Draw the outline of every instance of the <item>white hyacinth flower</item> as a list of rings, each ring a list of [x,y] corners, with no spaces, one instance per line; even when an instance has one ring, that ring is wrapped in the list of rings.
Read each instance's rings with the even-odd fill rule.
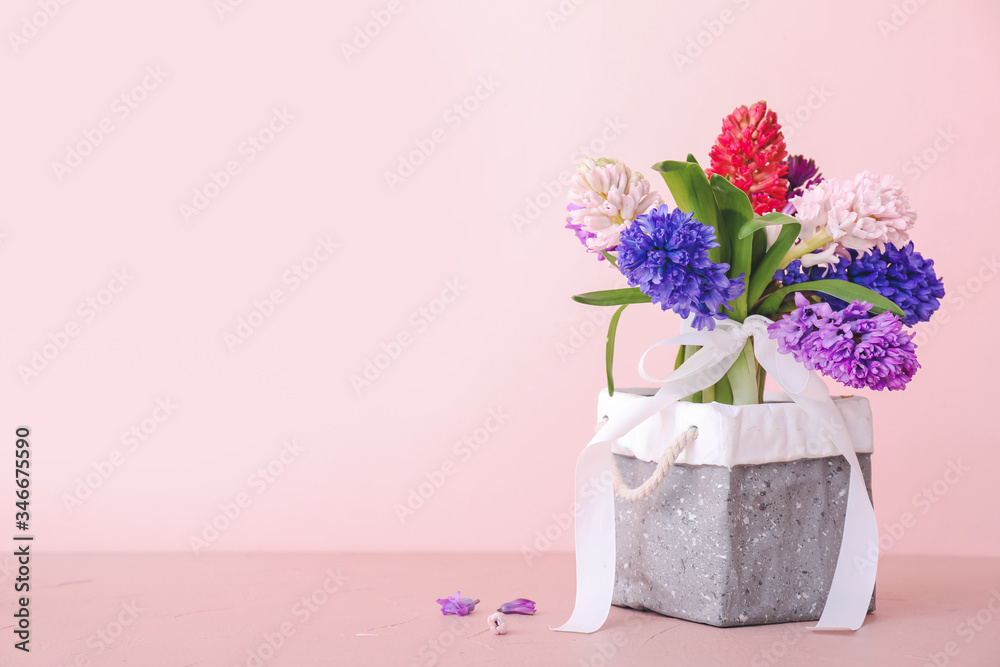
[[[580,208],[570,211],[572,221],[596,236],[587,240],[587,247],[595,251],[607,250],[618,245],[621,233],[639,215],[662,204],[663,200],[658,193],[652,193],[649,182],[620,161],[603,158],[599,160],[587,158],[573,177],[569,192],[569,201]]]
[[[792,249],[795,256],[801,258],[803,266],[837,262],[839,257],[847,257],[849,248],[864,253],[876,248],[883,249],[887,243],[901,248],[909,241],[908,232],[915,222],[916,214],[901,186],[889,174],[881,178],[865,170],[852,180],[825,180],[789,201],[796,209],[795,217],[802,225],[799,245]],[[810,254],[821,249],[820,253]]]

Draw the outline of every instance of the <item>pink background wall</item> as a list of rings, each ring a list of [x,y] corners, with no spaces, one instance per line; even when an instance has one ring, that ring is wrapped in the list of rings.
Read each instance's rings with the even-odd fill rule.
[[[921,217],[913,239],[935,262],[951,294],[934,323],[921,329],[920,373],[905,393],[872,395],[877,427],[875,501],[889,551],[1000,556],[995,383],[998,355],[987,346],[997,325],[996,186],[1000,7],[991,2],[613,2],[284,2],[205,0],[161,3],[10,0],[0,16],[3,32],[27,35],[0,55],[6,97],[0,205],[0,334],[3,431],[12,443],[15,425],[33,428],[33,528],[50,550],[187,550],[197,535],[207,550],[519,550],[547,530],[557,549],[572,549],[572,531],[564,528],[576,455],[592,433],[596,394],[603,382],[603,328],[588,324],[594,311],[569,301],[574,292],[613,287],[616,276],[584,253],[562,224],[565,189],[558,179],[584,153],[616,156],[639,169],[692,152],[704,161],[724,115],[740,104],[766,99],[783,120],[790,149],[816,157],[827,176],[848,177],[865,168],[901,177]],[[619,385],[636,384],[635,362],[644,348],[677,330],[677,318],[635,307],[624,315],[618,357]],[[385,176],[421,144],[434,151],[391,187]],[[398,353],[368,386],[351,386],[385,347]],[[443,482],[411,515],[397,512],[427,478]],[[386,25],[354,52],[343,51],[375,13]],[[58,175],[53,165],[82,143],[83,156]],[[52,356],[38,374],[22,378],[36,351]],[[236,344],[240,319],[259,325]],[[227,527],[215,536],[202,530],[213,519]]]

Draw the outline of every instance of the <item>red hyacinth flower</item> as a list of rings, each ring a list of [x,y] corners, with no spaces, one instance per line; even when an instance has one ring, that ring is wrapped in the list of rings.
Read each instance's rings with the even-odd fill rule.
[[[786,178],[787,165],[783,163],[787,155],[784,139],[775,113],[767,109],[766,102],[760,101],[749,108],[741,106],[723,120],[722,132],[710,152],[711,167],[707,174],[718,174],[727,178],[735,185],[748,194],[755,213],[760,214],[782,209],[787,202],[788,182]]]

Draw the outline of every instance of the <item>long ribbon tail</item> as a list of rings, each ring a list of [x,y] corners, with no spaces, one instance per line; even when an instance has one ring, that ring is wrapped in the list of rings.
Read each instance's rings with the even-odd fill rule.
[[[830,397],[827,386],[817,374],[799,365],[780,364],[776,341],[767,339],[766,332],[754,336],[755,355],[758,361],[782,386],[789,395],[826,433],[850,465],[850,479],[842,539],[836,568],[825,607],[814,630],[858,630],[865,620],[874,588],[877,568],[877,557],[878,531],[877,521],[851,438],[842,416]]]
[[[609,613],[614,589],[616,553],[614,495],[611,479],[611,442],[680,399],[716,383],[724,376],[742,349],[742,343],[724,331],[683,334],[659,344],[690,344],[704,346],[669,376],[654,396],[630,401],[619,411],[613,414],[580,455],[577,462],[575,495],[576,521],[575,532],[577,595],[572,616],[562,625],[553,629],[559,631],[590,633],[599,630],[605,622]]]
[[[607,441],[589,445],[579,454],[576,472],[576,513],[575,536],[576,558],[576,600],[572,616],[562,625],[553,629],[558,631],[588,633],[595,632],[603,626],[610,611],[614,587],[616,558],[614,498],[610,469],[611,444]]]

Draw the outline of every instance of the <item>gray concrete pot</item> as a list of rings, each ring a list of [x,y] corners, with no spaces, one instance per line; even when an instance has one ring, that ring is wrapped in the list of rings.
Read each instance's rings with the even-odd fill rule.
[[[820,619],[838,559],[849,484],[849,465],[841,455],[819,456],[822,448],[812,447],[810,458],[737,465],[707,465],[697,452],[684,452],[700,464],[683,463],[683,456],[649,497],[630,503],[616,496],[616,575],[613,604],[722,627]],[[677,414],[664,422],[664,434],[687,426],[689,422],[700,427],[699,447],[719,449],[719,443],[704,442],[705,434],[736,439],[731,449],[745,451],[749,448],[738,438],[770,436],[759,424],[782,429],[786,411],[793,426],[802,423],[790,403],[779,408],[780,414],[752,412],[770,409],[768,405],[730,406],[682,404]],[[614,458],[628,487],[637,487],[652,475],[657,464],[617,453]],[[870,410],[865,399],[849,399],[853,403],[839,406],[846,419],[854,418],[855,440],[869,438],[859,449],[870,448]],[[870,452],[857,454],[871,496]],[[869,611],[874,610],[874,596]]]

